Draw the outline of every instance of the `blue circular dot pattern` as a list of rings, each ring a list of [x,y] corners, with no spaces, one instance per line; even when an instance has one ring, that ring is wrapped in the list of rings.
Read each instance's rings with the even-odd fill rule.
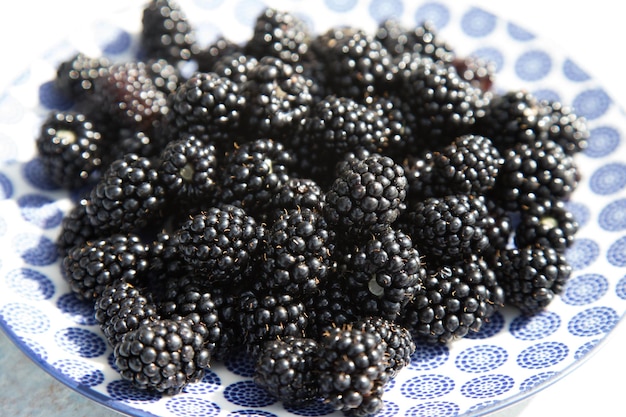
[[[16,294],[25,299],[30,300],[45,300],[49,299],[54,295],[55,287],[52,281],[45,275],[31,268],[21,268],[10,271],[6,274],[6,280],[7,286],[13,290]]]
[[[224,391],[224,397],[229,401],[239,406],[252,407],[260,407],[267,406],[276,402],[276,398],[273,397],[260,387],[250,380],[244,380],[227,386]]]
[[[530,369],[543,369],[557,364],[566,358],[569,353],[569,349],[567,345],[559,342],[552,341],[550,342],[540,342],[525,349],[517,356],[517,362],[520,367]]]
[[[626,164],[620,163],[611,163],[600,168],[593,173],[590,179],[590,188],[595,194],[602,195],[606,195],[613,194],[623,189],[626,185]]]
[[[413,369],[418,370],[427,370],[434,369],[440,366],[449,359],[449,349],[447,346],[439,344],[416,344],[416,348],[411,357],[411,361],[408,366]]]
[[[586,156],[593,158],[601,158],[611,154],[615,151],[621,142],[621,136],[618,130],[610,126],[599,126],[591,129],[590,128],[587,148],[583,151]]]
[[[85,325],[96,325],[97,322],[94,316],[93,306],[88,302],[80,300],[72,293],[68,293],[60,296],[56,302],[56,306],[67,319],[76,324]]]
[[[516,339],[523,340],[538,340],[553,334],[560,327],[561,321],[560,316],[555,313],[547,311],[544,311],[532,316],[520,316],[513,319],[509,327],[510,332]]]
[[[404,396],[410,399],[430,399],[442,396],[448,393],[454,389],[455,385],[454,381],[450,378],[444,375],[434,374],[425,374],[413,378],[405,382],[401,387],[401,391]]]
[[[514,385],[514,379],[507,375],[492,374],[478,377],[464,384],[461,388],[461,393],[466,396],[472,398],[488,398],[500,395],[512,389]]]
[[[63,213],[54,200],[46,196],[35,194],[29,194],[19,197],[17,201],[21,214],[25,220],[43,229],[49,229],[60,225],[63,217]]]
[[[10,198],[13,194],[13,184],[11,180],[4,174],[0,172],[0,200],[2,200]]]
[[[508,354],[506,350],[500,346],[490,345],[481,345],[475,347],[469,348],[459,353],[455,361],[456,367],[465,372],[472,373],[480,373],[493,370],[501,366],[508,358]]]
[[[196,397],[186,396],[181,396],[179,397],[173,397],[167,401],[166,408],[172,413],[177,416],[187,416],[191,415],[201,417],[210,417],[217,416],[220,411],[220,407],[215,403],[205,399]]]
[[[104,375],[102,371],[87,363],[75,360],[63,359],[53,363],[53,366],[58,369],[62,373],[79,384],[90,387],[98,385],[104,382]]]
[[[414,20],[416,25],[422,24],[425,22],[429,22],[434,25],[435,28],[440,29],[445,27],[448,23],[450,19],[450,13],[448,9],[444,4],[437,2],[426,2],[417,9],[415,13]]]
[[[561,297],[566,304],[580,306],[590,304],[600,299],[608,291],[609,283],[606,277],[600,274],[594,273],[584,274],[571,278],[566,287]]]
[[[106,342],[102,336],[86,329],[75,327],[69,327],[71,328],[61,329],[56,333],[54,338],[57,345],[62,349],[71,353],[73,353],[85,358],[92,358],[102,355],[106,350]]]
[[[537,81],[547,76],[552,67],[552,63],[550,55],[543,51],[537,50],[533,50],[524,53],[515,61],[515,70],[519,78],[526,81]]]
[[[495,28],[497,21],[494,15],[478,8],[473,8],[464,14],[461,21],[461,28],[468,36],[475,37],[484,37],[491,33]]]
[[[432,402],[427,402],[423,404],[417,406],[411,407],[408,411],[406,415],[412,417],[433,417],[437,416],[446,417],[450,417],[457,416],[459,412],[459,407],[457,404],[445,401],[434,401]]]
[[[571,334],[582,337],[596,336],[608,332],[616,325],[619,318],[615,310],[609,307],[597,306],[599,307],[591,307],[576,314],[568,323],[568,329]]]
[[[598,118],[605,114],[611,104],[611,100],[607,93],[602,89],[592,89],[583,91],[576,96],[573,101],[573,107],[577,114],[584,117],[588,120],[593,120]]]
[[[588,238],[580,238],[575,240],[572,246],[566,251],[566,258],[573,269],[582,269],[594,263],[598,257],[600,249],[598,243]]]

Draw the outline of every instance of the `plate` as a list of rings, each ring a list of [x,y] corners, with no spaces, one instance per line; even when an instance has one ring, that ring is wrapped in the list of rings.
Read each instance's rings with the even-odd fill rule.
[[[418,346],[410,365],[400,373],[385,393],[385,408],[379,415],[434,416],[483,415],[505,407],[536,393],[572,370],[593,353],[624,314],[626,307],[626,166],[622,138],[625,121],[623,113],[614,104],[604,88],[569,57],[547,41],[480,8],[443,1],[427,2],[325,0],[313,14],[302,1],[263,2],[252,0],[230,2],[221,0],[179,1],[197,29],[201,41],[207,43],[220,33],[234,40],[244,40],[250,33],[253,20],[266,4],[290,10],[307,21],[315,32],[340,24],[356,22],[370,31],[385,17],[400,17],[408,25],[427,19],[434,22],[440,34],[461,55],[474,55],[493,60],[497,69],[496,87],[502,90],[524,87],[539,97],[572,104],[578,113],[588,119],[591,132],[588,149],[577,158],[584,179],[568,205],[582,226],[567,257],[576,270],[562,295],[544,312],[531,318],[519,317],[514,310],[502,310],[478,333],[447,346]],[[234,358],[222,364],[214,364],[203,380],[186,388],[184,393],[171,397],[136,390],[120,379],[112,365],[112,353],[103,338],[88,306],[73,298],[60,274],[54,243],[62,217],[72,206],[73,196],[59,190],[47,181],[34,154],[33,139],[41,119],[50,108],[62,108],[70,104],[55,94],[50,83],[57,65],[77,50],[122,60],[135,52],[140,9],[126,8],[100,18],[79,37],[71,36],[34,60],[29,69],[16,78],[0,97],[0,324],[13,341],[30,357],[59,381],[112,409],[135,416],[234,416],[333,415],[322,403],[302,408],[286,408],[255,387],[250,377],[251,364],[244,358]]]

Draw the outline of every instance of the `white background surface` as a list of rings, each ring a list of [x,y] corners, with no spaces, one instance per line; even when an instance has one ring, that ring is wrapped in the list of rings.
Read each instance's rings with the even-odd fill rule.
[[[594,78],[601,81],[607,91],[622,108],[626,108],[626,90],[623,43],[626,39],[626,23],[616,1],[596,0],[592,2],[567,2],[544,0],[528,0],[511,2],[494,0],[476,0],[466,3],[482,7],[505,19],[510,20],[540,37],[556,42],[585,70]],[[624,400],[623,377],[626,373],[626,325],[622,321],[611,334],[608,341],[588,360],[572,373],[524,403],[500,415],[521,417],[554,416],[624,415]],[[82,25],[75,22],[75,15],[97,16],[103,11],[129,2],[117,0],[101,1],[58,0],[50,1],[28,0],[3,1],[3,21],[0,25],[0,88],[28,65],[29,61],[66,34],[73,33]],[[25,391],[24,396],[15,399],[24,416],[42,415],[55,416],[118,415],[88,401],[81,405],[68,406],[67,411],[53,411],[48,408],[48,398],[28,395]],[[54,384],[51,378],[41,374],[42,383]],[[0,372],[0,380],[8,378],[3,368]],[[54,386],[54,390],[62,392],[65,387]],[[3,348],[14,349],[10,344],[3,343]],[[28,361],[17,352],[17,359]],[[19,390],[19,380],[13,384]],[[34,372],[43,372],[36,368]]]

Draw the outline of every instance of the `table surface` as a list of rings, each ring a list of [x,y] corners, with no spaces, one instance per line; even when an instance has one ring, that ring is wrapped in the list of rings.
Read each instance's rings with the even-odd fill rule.
[[[482,7],[501,17],[511,20],[540,36],[555,42],[569,52],[596,79],[603,80],[614,100],[626,109],[626,84],[621,79],[623,75],[623,49],[616,40],[626,40],[626,29],[622,14],[617,12],[616,3],[610,0],[596,0],[592,7],[556,1],[528,0],[521,2],[505,2],[494,0],[475,0],[467,3]],[[501,417],[529,417],[551,415],[614,415],[617,409],[623,408],[623,386],[614,383],[614,379],[626,374],[626,361],[622,350],[626,343],[626,325],[622,320],[595,354],[573,372],[528,400],[497,415]],[[64,417],[68,416],[113,417],[119,414],[93,402],[61,384],[28,359],[1,331],[0,333],[0,414],[14,417],[29,416]],[[22,67],[6,65],[17,61],[14,57],[20,57],[26,66],[24,51],[34,57],[54,41],[42,45],[38,39],[15,36],[16,33],[40,33],[37,29],[54,23],[59,39],[72,30],[70,11],[88,8],[91,15],[95,16],[113,4],[121,5],[123,1],[89,2],[74,0],[56,0],[52,2],[42,2],[35,0],[24,0],[10,3],[9,10],[15,18],[5,19],[0,27],[0,39],[11,39],[0,43],[0,51],[6,59],[0,67],[0,83],[17,75]]]

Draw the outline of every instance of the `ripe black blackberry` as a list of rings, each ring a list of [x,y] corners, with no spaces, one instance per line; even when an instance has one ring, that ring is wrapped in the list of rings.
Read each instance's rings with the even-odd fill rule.
[[[520,211],[520,220],[515,229],[514,241],[517,247],[535,246],[553,249],[562,254],[573,244],[575,235],[578,230],[578,224],[572,213],[567,209],[563,201],[544,200],[546,201],[535,201]]]
[[[523,206],[531,204],[535,200],[567,200],[578,186],[580,175],[573,156],[567,155],[555,141],[547,140],[538,140],[531,144],[520,142],[501,155],[505,161],[501,166],[494,190],[495,196],[506,209],[517,210]]]
[[[172,231],[163,230],[156,232],[154,238],[146,244],[151,279],[157,281],[162,278],[184,276],[193,272],[193,267],[186,262],[181,255],[178,244],[178,238],[176,231],[179,226],[178,223],[176,227],[172,226]]]
[[[489,246],[483,252],[483,257],[487,260],[491,260],[494,254],[512,245],[512,238],[515,232],[515,226],[519,220],[519,213],[515,212],[510,212],[500,205],[498,202],[491,198],[484,198],[488,209],[488,214],[484,228],[489,241]]]
[[[165,118],[167,128],[171,136],[176,137],[184,133],[192,135],[205,143],[213,145],[222,150],[239,136],[243,112],[246,106],[246,100],[241,93],[239,85],[229,79],[212,73],[196,73],[179,86],[175,92],[169,95],[167,100],[169,111]]]
[[[62,271],[64,279],[68,282],[70,289],[79,299],[92,302],[98,299],[108,285],[115,280],[122,280],[132,283],[144,272],[148,269],[148,258],[145,246],[139,237],[133,234],[114,234],[109,236],[88,241],[71,249],[62,261]]]
[[[177,394],[190,383],[201,379],[209,365],[211,359],[209,351],[204,345],[204,340],[201,333],[194,329],[194,324],[189,320],[158,319],[144,322],[136,329],[126,334],[120,343],[115,346],[114,351],[115,364],[122,378],[137,388],[154,390],[169,395]]]
[[[274,56],[291,65],[297,65],[301,60],[303,55],[307,53],[310,40],[309,30],[305,22],[290,12],[278,10],[274,8],[268,7],[261,13],[257,17],[255,21],[252,34],[245,45],[245,50],[247,54],[260,58],[264,56]]]
[[[419,202],[407,211],[407,223],[408,231],[421,253],[430,259],[453,263],[473,254],[480,254],[488,248],[489,242],[485,228],[487,224],[488,211],[484,197],[459,194],[440,197],[431,197]]]
[[[310,83],[303,75],[296,73],[293,67],[279,58],[271,56],[259,57],[257,64],[248,71],[246,82],[242,84],[242,93],[245,97],[247,105],[245,114],[247,134],[254,139],[261,137],[270,137],[282,141],[289,137],[308,116],[314,101],[309,89]]]
[[[78,245],[82,245],[86,242],[97,238],[97,233],[91,224],[87,215],[86,208],[88,203],[86,199],[81,199],[76,204],[63,218],[61,222],[59,235],[57,237],[56,244],[60,258],[65,257],[72,248]]]
[[[106,76],[111,63],[108,58],[101,56],[95,57],[89,56],[81,52],[79,52],[59,64],[54,81],[56,88],[63,94],[78,101],[84,100],[87,95],[92,93],[95,79]]]
[[[504,291],[499,282],[496,274],[483,259],[478,256],[474,255],[467,258],[464,263],[458,263],[454,265],[439,264],[428,273],[427,278],[423,280],[421,289],[409,304],[403,317],[399,320],[400,324],[408,329],[416,339],[432,343],[446,343],[464,337],[471,331],[478,331],[487,320],[500,308],[505,304]]]
[[[404,159],[401,163],[404,170],[408,186],[407,190],[406,203],[407,207],[412,207],[416,204],[428,198],[445,196],[448,186],[441,176],[437,174],[434,164],[434,152],[426,152],[420,156],[410,156]]]
[[[539,112],[538,127],[544,132],[548,139],[553,140],[561,146],[566,154],[571,155],[584,151],[587,147],[590,134],[586,119],[575,112],[572,108],[557,101],[541,101],[539,104]]]
[[[572,269],[564,254],[558,252],[552,248],[537,246],[528,246],[521,248],[512,248],[501,252],[494,267],[497,274],[497,279],[503,290],[506,304],[518,308],[524,315],[532,315],[538,313],[550,304],[556,296],[560,294],[571,275]]]
[[[372,96],[365,99],[364,103],[371,109],[381,118],[383,127],[382,134],[383,139],[377,148],[378,152],[394,158],[402,159],[406,157],[407,153],[415,153],[415,140],[412,128],[415,124],[414,116],[405,101],[401,100],[397,93],[389,93],[384,96]]]
[[[496,67],[494,63],[482,58],[470,55],[465,57],[457,57],[452,62],[453,66],[462,78],[477,88],[485,92],[492,90],[495,79]]]
[[[338,279],[328,279],[326,282],[319,285],[319,291],[304,299],[304,301],[308,316],[308,326],[306,330],[306,336],[318,340],[325,331],[333,327],[341,327],[349,323],[352,323],[360,317],[360,313],[357,307]]]
[[[234,285],[241,284],[248,276],[262,247],[261,243],[266,233],[264,225],[258,223],[241,208],[230,205],[223,205],[219,207],[213,207],[192,216],[182,224],[175,234],[181,259],[190,265],[196,272],[207,274],[207,279],[216,282],[226,281]]]
[[[174,63],[183,60],[188,60],[197,54],[199,48],[196,42],[195,32],[186,15],[178,3],[173,0],[151,0],[144,8],[142,12],[141,28],[139,40],[142,53],[147,58],[162,58]]]
[[[360,29],[352,27],[334,27],[312,39],[310,47],[315,57],[323,62],[328,91],[332,91],[335,95],[361,100],[370,95],[381,93],[386,90],[386,85],[391,77],[392,59],[385,47],[373,36]]]
[[[118,159],[123,159],[126,154],[135,154],[140,157],[144,157],[156,162],[158,156],[169,139],[157,132],[160,122],[147,131],[138,131],[132,128],[122,128],[117,132],[115,141],[108,144],[106,153],[103,157],[103,165],[107,167],[114,161]]]
[[[156,88],[166,94],[169,94],[175,92],[179,85],[183,82],[184,78],[179,68],[165,59],[152,59],[144,61],[139,61],[137,66],[145,66],[147,72]]]
[[[241,86],[247,81],[249,71],[257,65],[258,65],[258,59],[253,56],[245,54],[243,51],[234,51],[234,52],[218,57],[213,65],[211,72],[215,73],[222,77],[228,78],[235,83]]]
[[[380,317],[371,316],[362,318],[351,324],[352,328],[364,331],[370,333],[378,333],[385,345],[385,354],[387,357],[387,367],[385,372],[392,378],[396,377],[401,369],[411,363],[411,355],[415,352],[416,346],[413,337],[407,328],[403,327],[394,321],[390,321]]]
[[[169,201],[180,201],[175,204],[186,204],[183,202],[190,202],[194,204],[201,202],[211,203],[215,200],[217,187],[216,181],[218,164],[215,146],[203,142],[190,135],[182,135],[179,139],[169,142],[161,152],[157,170]]]
[[[322,213],[325,199],[325,193],[320,186],[314,180],[307,178],[295,178],[288,179],[281,188],[279,188],[272,198],[270,204],[273,213],[269,217],[271,222],[287,211],[298,208],[311,210],[318,213]]]
[[[126,154],[123,159],[119,159],[111,163],[90,193],[86,210],[92,226],[99,232],[106,233],[137,231],[145,227],[153,219],[158,217],[165,203],[165,193],[156,170],[148,158],[140,157],[134,154]]]
[[[361,315],[376,315],[392,321],[398,318],[406,306],[420,287],[420,283],[425,277],[426,271],[420,258],[420,254],[414,245],[410,237],[399,230],[389,227],[385,231],[374,233],[368,238],[345,246],[338,251],[345,254],[343,258],[338,260],[342,283],[353,304]]]
[[[101,168],[105,144],[100,133],[88,117],[83,114],[72,111],[66,112],[52,112],[41,122],[39,134],[36,138],[36,145],[42,165],[50,181],[65,189],[75,189],[94,183]]]
[[[124,335],[138,328],[146,321],[153,321],[159,318],[156,305],[153,302],[148,291],[144,288],[137,287],[123,279],[116,279],[109,284],[95,302],[95,317],[107,340],[112,347],[114,347],[123,340]]]
[[[445,194],[468,194],[483,195],[489,192],[495,185],[500,167],[504,162],[498,150],[488,138],[478,135],[469,134],[457,138],[449,145],[433,153],[434,174],[438,177],[442,187],[445,183]]]
[[[443,41],[437,33],[435,28],[430,22],[423,22],[410,29],[404,26],[398,21],[394,19],[386,19],[380,23],[375,33],[375,38],[380,41],[392,57],[397,57],[405,53],[416,53],[425,57],[429,57],[435,61],[439,61],[444,64],[451,64],[454,60],[456,55],[451,45]]]
[[[353,328],[331,328],[324,332],[318,342],[319,347],[316,360],[320,397],[335,410],[357,415],[366,414],[373,414],[382,408],[382,393],[384,385],[388,382],[389,376],[386,371],[388,364],[388,359],[385,354],[385,346],[379,333]]]
[[[322,214],[307,208],[294,208],[287,211],[268,226],[267,235],[262,247],[263,254],[259,262],[259,277],[255,285],[260,288],[272,291],[280,290],[298,299],[302,299],[311,295],[317,291],[319,286],[325,282],[332,273],[334,268],[334,262],[331,255],[335,242],[335,234],[328,226]]]
[[[266,342],[261,349],[255,364],[254,380],[256,384],[287,405],[300,405],[305,404],[318,398],[318,385],[315,372],[314,360],[317,354],[318,344],[314,339],[288,336],[279,339]]]
[[[353,160],[348,165],[338,176],[326,194],[326,203],[324,207],[324,215],[328,223],[339,227],[343,232],[354,233],[361,236],[386,230],[399,216],[406,208],[404,202],[406,196],[407,182],[402,167],[394,162],[390,157],[374,154],[363,160]]]
[[[415,124],[412,128],[417,141],[416,145],[419,149],[436,150],[449,144],[450,138],[454,138],[470,133],[477,120],[483,118],[490,100],[490,95],[475,87],[460,77],[456,71],[451,66],[438,63],[429,58],[413,53],[405,53],[398,59],[394,71],[394,88],[413,113]]]
[[[270,139],[258,139],[237,146],[225,156],[218,177],[218,184],[221,191],[220,198],[222,202],[235,205],[243,208],[251,215],[260,218],[270,208],[271,200],[289,179],[289,174],[294,165],[293,157],[280,142]]]
[[[243,341],[246,351],[256,359],[266,342],[284,338],[291,336],[300,338],[304,337],[308,322],[307,312],[303,303],[290,295],[280,292],[247,290],[240,293],[237,312],[238,324],[244,337]]]
[[[212,42],[207,46],[198,50],[194,58],[197,63],[197,71],[205,73],[208,72],[216,72],[215,67],[216,63],[222,59],[222,58],[236,54],[243,54],[243,46],[224,36],[220,35]]]

